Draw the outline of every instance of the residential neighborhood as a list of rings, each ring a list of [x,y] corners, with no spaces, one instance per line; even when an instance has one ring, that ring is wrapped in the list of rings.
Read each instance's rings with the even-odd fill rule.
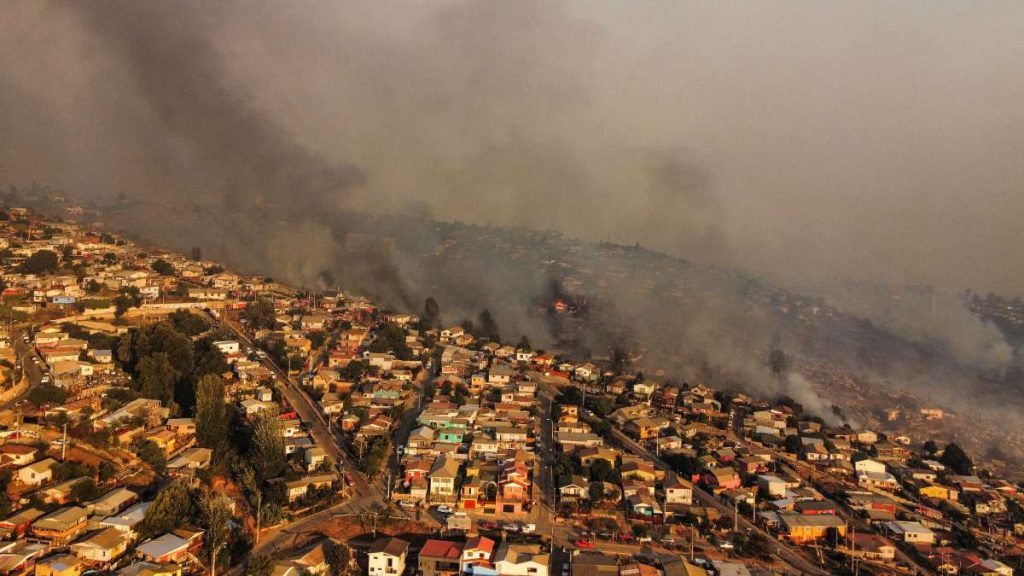
[[[431,297],[420,311],[390,311],[359,295],[289,286],[265,277],[232,272],[194,250],[188,256],[143,246],[106,232],[8,207],[0,216],[3,334],[0,343],[0,475],[5,489],[0,504],[0,574],[237,574],[270,575],[311,574],[537,576],[674,576],[704,574],[1013,574],[1024,557],[1024,499],[1015,483],[978,468],[961,447],[886,430],[862,429],[807,409],[789,397],[762,398],[651,373],[605,358],[583,358],[531,346],[527,336],[503,342],[490,312],[450,325]]]

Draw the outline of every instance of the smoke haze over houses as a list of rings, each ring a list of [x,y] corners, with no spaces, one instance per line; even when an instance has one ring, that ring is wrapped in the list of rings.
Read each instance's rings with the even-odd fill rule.
[[[382,211],[405,211],[413,201],[441,218],[555,229],[587,238],[642,244],[702,262],[740,266],[784,279],[864,279],[1020,292],[1024,271],[1014,249],[1023,227],[1024,77],[1024,6],[1017,2],[922,1],[845,4],[804,2],[444,2],[261,3],[14,2],[8,5],[0,29],[0,125],[7,143],[0,152],[0,172],[9,183],[39,181],[100,194],[173,195],[216,206],[260,205],[282,200],[308,208],[352,206]]]

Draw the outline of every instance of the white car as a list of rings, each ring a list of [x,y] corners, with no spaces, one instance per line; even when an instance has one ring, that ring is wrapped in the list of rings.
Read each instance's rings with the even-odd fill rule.
[[[502,526],[502,529],[509,532],[518,532],[519,530],[519,525],[514,523],[509,523]]]
[[[536,525],[531,523],[527,524],[523,524],[521,528],[521,533],[528,534],[536,532]]]
[[[449,506],[445,505],[442,505],[437,507],[437,511],[440,513],[445,514],[451,514],[452,510]]]

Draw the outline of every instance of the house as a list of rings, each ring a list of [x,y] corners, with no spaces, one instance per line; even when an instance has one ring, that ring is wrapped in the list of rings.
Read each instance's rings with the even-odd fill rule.
[[[692,505],[692,486],[679,478],[673,474],[666,478],[664,483],[665,501],[665,505]]]
[[[628,434],[641,441],[656,438],[660,433],[660,431],[670,426],[671,422],[667,418],[660,416],[653,416],[631,420],[626,423],[625,430]]]
[[[307,472],[313,472],[326,462],[326,452],[323,447],[317,446],[313,446],[305,449],[304,454],[304,462]]]
[[[456,495],[456,481],[460,467],[460,463],[451,456],[446,454],[438,458],[434,463],[429,475],[429,491],[431,501],[442,502],[450,502],[454,500]]]
[[[84,562],[91,564],[103,565],[119,558],[128,550],[129,538],[117,528],[109,527],[93,534],[86,538],[71,544],[70,549],[73,554]]]
[[[375,541],[371,546],[368,553],[368,576],[402,576],[406,567],[406,561],[410,543],[397,538],[382,538]]]
[[[781,512],[779,517],[783,532],[790,541],[795,544],[802,544],[820,540],[834,533],[841,537],[845,537],[847,528],[845,522],[840,518],[834,515],[805,515],[797,513]]]
[[[440,540],[430,539],[425,542],[419,554],[418,563],[418,568],[422,576],[459,576],[461,569],[462,543]]]
[[[23,467],[32,463],[35,459],[35,454],[37,450],[34,446],[19,444],[7,444],[0,447],[0,466],[11,466],[17,468]]]
[[[465,543],[460,561],[462,573],[474,576],[498,576],[492,561],[495,546],[495,541],[486,537],[477,536],[468,539]]]
[[[122,487],[109,491],[92,504],[92,515],[99,517],[104,517],[116,514],[138,501],[138,495],[127,488]]]
[[[337,541],[325,537],[317,540],[313,543],[283,558],[277,562],[273,574],[281,576],[287,576],[312,575],[317,576],[326,574],[329,567],[327,560],[327,546]]]
[[[186,560],[189,554],[189,541],[170,532],[146,541],[136,547],[136,551],[140,556],[149,561],[161,564],[172,563],[178,563]]]
[[[51,468],[58,463],[50,457],[28,465],[18,470],[17,476],[20,483],[26,486],[38,486],[52,479],[53,474]]]
[[[136,536],[136,528],[141,524],[144,519],[146,509],[150,506],[151,502],[140,502],[123,511],[118,514],[110,516],[99,521],[99,527],[112,527],[117,529],[133,540]]]
[[[494,556],[494,564],[497,572],[503,576],[548,576],[549,555],[543,552],[541,546],[537,544],[514,544],[503,542]]]
[[[166,466],[168,472],[172,475],[177,475],[190,473],[196,470],[205,469],[209,466],[212,460],[212,450],[208,448],[191,447],[169,461]]]
[[[566,500],[589,499],[589,482],[583,475],[574,475],[570,476],[566,476],[561,479],[558,490],[561,499]]]
[[[934,544],[936,536],[934,532],[919,522],[905,521],[893,521],[885,524],[884,527],[886,531],[898,540],[912,544]]]
[[[172,418],[167,420],[166,424],[169,429],[174,432],[177,436],[182,437],[194,436],[196,432],[196,424],[194,418]]]
[[[87,527],[88,513],[86,509],[74,506],[59,509],[37,519],[30,527],[30,532],[33,536],[49,541],[53,547],[62,547],[86,531]]]
[[[80,560],[73,555],[65,554],[60,554],[36,561],[34,575],[36,576],[79,576],[82,572],[82,564]]]
[[[17,539],[26,533],[32,523],[37,519],[44,514],[44,512],[32,507],[23,509],[0,522],[0,537],[7,539]]]
[[[731,489],[739,488],[741,485],[741,477],[734,469],[727,467],[722,468],[716,468],[712,470],[705,470],[702,474],[701,479],[704,484],[716,492]]]
[[[294,502],[306,496],[310,489],[325,489],[331,487],[335,479],[334,474],[322,474],[320,475],[311,475],[296,480],[285,482],[285,492],[289,503]]]
[[[45,544],[30,542],[26,540],[0,543],[0,573],[11,575],[24,575],[32,573],[37,559],[47,552],[48,548]]]
[[[894,560],[896,547],[887,540],[880,536],[872,534],[851,534],[848,540],[852,556],[884,562],[890,562]]]

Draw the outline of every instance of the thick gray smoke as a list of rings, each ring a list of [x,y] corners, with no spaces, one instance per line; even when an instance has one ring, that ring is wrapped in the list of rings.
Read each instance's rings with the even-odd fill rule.
[[[1024,210],[1024,73],[1024,4],[1014,0],[979,3],[968,0],[845,3],[790,0],[701,2],[552,1],[320,2],[5,2],[0,31],[0,183],[42,182],[104,200],[125,195],[114,216],[141,234],[301,283],[328,285],[344,280],[411,307],[428,287],[463,288],[455,317],[502,306],[498,294],[543,292],[547,276],[525,276],[496,257],[478,258],[492,269],[432,269],[408,255],[414,246],[448,249],[446,231],[428,225],[407,234],[402,251],[375,244],[369,252],[337,230],[338,211],[433,214],[437,219],[554,230],[591,240],[641,244],[701,263],[744,268],[817,293],[907,339],[937,340],[960,362],[1002,372],[1013,357],[999,332],[964,312],[957,297],[929,297],[925,308],[841,288],[844,279],[1021,293],[1024,274],[1017,248]],[[671,310],[666,292],[685,298],[692,288],[640,269],[609,289],[630,336],[648,341],[673,333],[679,348],[699,348],[718,366],[756,380],[768,380],[762,359],[750,355],[772,338],[773,322],[725,305]],[[510,336],[537,330],[541,321],[521,320],[524,297],[498,313]],[[600,267],[605,256],[570,254],[536,263],[554,269],[565,259]],[[745,297],[733,284],[704,288],[704,293]],[[671,361],[676,351],[647,347],[649,361]],[[788,386],[822,409],[801,379]],[[152,215],[175,210],[174,222]]]

